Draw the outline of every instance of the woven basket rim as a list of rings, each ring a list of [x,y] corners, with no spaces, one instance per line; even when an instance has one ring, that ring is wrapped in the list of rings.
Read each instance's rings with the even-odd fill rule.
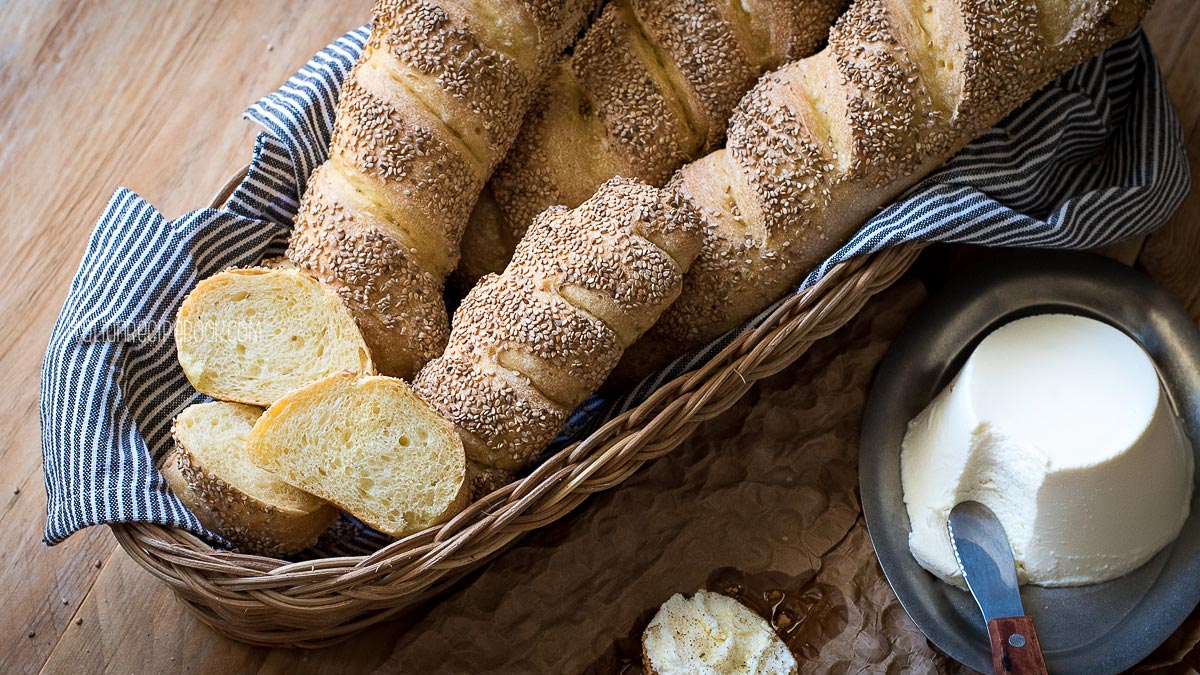
[[[912,263],[923,244],[911,243],[841,262],[810,289],[787,296],[761,325],[742,333],[703,366],[664,383],[643,402],[608,421],[589,436],[553,454],[523,478],[480,499],[446,523],[400,539],[371,554],[293,562],[213,548],[194,534],[169,526],[140,522],[110,524],[121,547],[150,573],[167,583],[200,619],[230,637],[256,645],[316,647],[331,644],[437,594],[499,553],[528,531],[547,525],[573,510],[591,494],[618,486],[648,461],[663,456],[684,440],[696,426],[728,409],[757,380],[781,371],[797,359],[813,341],[829,334],[853,317],[870,296],[892,284]],[[248,166],[232,176],[212,200],[211,208],[221,208],[246,176]]]

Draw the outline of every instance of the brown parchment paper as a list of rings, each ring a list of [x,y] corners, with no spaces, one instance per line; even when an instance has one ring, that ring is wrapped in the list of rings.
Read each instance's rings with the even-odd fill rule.
[[[877,565],[861,516],[857,492],[858,429],[870,380],[888,345],[926,293],[918,281],[907,278],[871,302],[853,322],[817,345],[790,369],[757,385],[727,413],[706,423],[679,449],[650,465],[617,489],[593,497],[571,516],[528,536],[452,595],[433,606],[402,635],[380,672],[432,673],[641,673],[639,636],[658,606],[676,592],[689,594],[701,588],[732,594],[769,618],[797,656],[802,673],[968,673],[934,651],[900,607]],[[1200,627],[1195,617],[1148,661],[1142,672],[1189,672]]]

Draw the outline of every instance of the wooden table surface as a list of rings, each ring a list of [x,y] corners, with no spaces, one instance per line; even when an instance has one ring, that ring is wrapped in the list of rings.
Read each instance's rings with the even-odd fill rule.
[[[368,18],[370,0],[94,0],[12,0],[0,3],[0,242],[0,317],[0,378],[6,393],[0,424],[0,672],[362,672],[386,661],[394,636],[385,626],[327,651],[313,652],[251,648],[223,639],[190,617],[167,590],[121,552],[107,528],[91,528],[50,549],[41,543],[45,504],[38,418],[39,369],[48,336],[97,216],[116,187],[129,186],[172,217],[204,204],[232,172],[246,162],[257,127],[239,118],[245,105],[279,85],[316,50]],[[1184,127],[1193,175],[1200,176],[1200,18],[1200,4],[1190,0],[1159,0],[1146,25]],[[1144,241],[1122,247],[1122,253],[1176,293],[1200,320],[1200,190],[1195,190],[1167,227]]]

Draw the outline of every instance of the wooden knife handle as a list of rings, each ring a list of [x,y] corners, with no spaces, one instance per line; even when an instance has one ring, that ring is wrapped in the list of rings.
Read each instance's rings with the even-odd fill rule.
[[[1046,674],[1047,670],[1032,618],[1028,616],[992,619],[988,624],[988,630],[995,671],[998,675],[1027,675]]]

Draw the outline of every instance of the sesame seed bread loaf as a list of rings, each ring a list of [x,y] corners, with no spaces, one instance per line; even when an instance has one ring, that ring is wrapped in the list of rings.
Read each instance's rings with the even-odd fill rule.
[[[613,0],[578,41],[571,56],[562,59],[535,100],[513,146],[495,172],[472,212],[462,243],[462,257],[456,277],[457,284],[468,287],[484,274],[502,272],[526,228],[542,210],[560,203],[572,208],[587,199],[608,178],[619,175],[661,186],[681,164],[721,145],[729,116],[736,103],[762,73],[818,49],[846,0]]]
[[[235,403],[211,402],[189,406],[176,417],[172,429],[176,447],[163,462],[162,472],[171,490],[199,519],[206,528],[219,534],[244,551],[271,556],[286,556],[312,546],[318,538],[340,515],[337,509],[320,499],[287,485],[251,462],[246,449],[247,438],[262,409]]]
[[[453,426],[420,400],[402,380],[384,376],[364,376],[339,372],[286,395],[269,407],[251,430],[246,446],[252,461],[281,480],[331,502],[380,531],[393,536],[402,536],[448,520],[466,505],[469,495],[463,446]]]
[[[413,381],[413,390],[459,429],[469,459],[482,465],[517,470],[538,455],[562,429],[569,413],[599,386],[619,359],[623,349],[641,335],[678,294],[683,275],[699,248],[698,215],[685,203],[654,187],[624,179],[611,179],[575,210],[555,206],[540,215],[522,240],[512,261],[501,275],[486,275],[461,303],[445,353],[425,366]]]
[[[512,144],[529,103],[557,57],[574,38],[595,0],[501,0],[490,4],[466,0],[376,0],[371,35],[357,64],[342,84],[329,160],[310,177],[298,214],[287,257],[338,291],[354,314],[382,374],[411,378],[421,365],[441,352],[450,329],[441,291],[445,279],[458,262],[459,243],[470,212],[489,175]]]
[[[290,390],[327,375],[344,370],[366,373],[375,372],[371,356],[351,313],[333,290],[289,264],[270,267],[228,270],[201,281],[185,299],[178,313],[174,334],[180,365],[191,384],[199,391],[217,399],[266,406]]]
[[[820,53],[787,65],[763,78],[738,105],[729,125],[727,147],[682,168],[667,188],[698,208],[705,222],[703,250],[685,279],[682,295],[644,339],[629,349],[619,371],[627,382],[739,325],[795,287],[812,268],[832,252],[879,209],[994,124],[1065,69],[1091,57],[1132,30],[1148,8],[1149,0],[856,0],[831,30],[828,44]]]
[[[307,179],[286,257],[341,297],[380,373],[411,378],[421,365],[441,352],[450,330],[442,294],[445,277],[457,264],[460,239],[471,209],[489,175],[511,145],[531,99],[566,46],[573,40],[597,0],[376,0],[368,43],[340,89],[329,158]],[[267,405],[303,376],[303,384],[340,369],[371,372],[320,354],[332,344],[310,344],[291,355],[296,365],[286,385],[271,380],[282,372],[272,368],[253,375],[237,369],[240,360],[216,355],[243,347],[251,353],[266,353],[277,345],[240,344],[217,332],[190,349],[204,355],[207,377],[217,381],[256,379],[235,397],[224,391],[207,392],[214,396]]]

